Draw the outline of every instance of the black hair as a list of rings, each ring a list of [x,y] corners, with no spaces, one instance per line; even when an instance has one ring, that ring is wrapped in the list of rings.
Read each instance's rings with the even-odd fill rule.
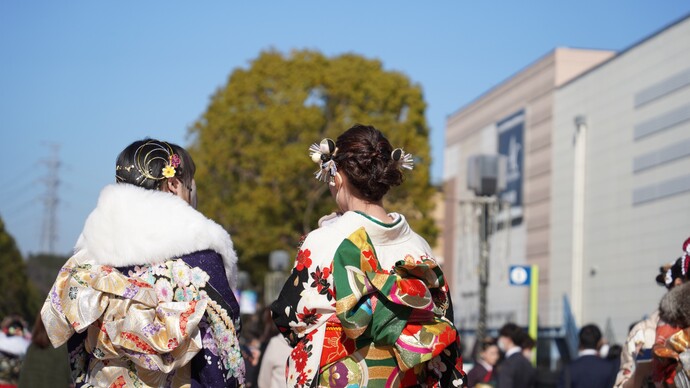
[[[356,124],[338,137],[336,141],[337,152],[333,159],[340,172],[346,175],[350,183],[363,199],[370,202],[379,202],[391,187],[400,185],[404,179],[396,161],[392,159],[391,155],[393,148],[387,138],[378,130],[372,126]]]
[[[163,168],[170,163],[170,158],[174,153],[180,158],[180,164],[175,169],[175,176],[187,187],[191,187],[195,172],[195,165],[189,153],[183,148],[175,144],[148,138],[133,142],[120,153],[116,160],[116,182],[121,183],[126,183],[152,190],[158,190],[166,179],[163,175]]]
[[[487,337],[485,338],[479,342],[479,347],[478,351],[481,352],[485,351],[489,348],[493,346],[497,346],[497,340],[492,337]]]
[[[499,331],[499,336],[507,337],[510,338],[513,343],[517,346],[521,346],[524,338],[527,335],[524,330],[514,323],[510,322],[503,325]]]
[[[525,333],[519,346],[524,349],[532,349],[536,346],[536,342],[529,334]]]
[[[622,350],[622,345],[616,344],[609,346],[609,350],[608,353],[606,357],[607,360],[619,360],[623,349]]]
[[[602,334],[598,326],[594,324],[589,324],[584,326],[580,329],[579,336],[580,347],[584,349],[596,349],[599,343],[602,338]]]

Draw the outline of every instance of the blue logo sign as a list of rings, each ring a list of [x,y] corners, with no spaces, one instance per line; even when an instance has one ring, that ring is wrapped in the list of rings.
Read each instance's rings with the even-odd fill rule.
[[[530,285],[531,281],[531,266],[519,266],[513,265],[515,266],[510,266],[509,271],[509,279],[510,285],[523,286]]]

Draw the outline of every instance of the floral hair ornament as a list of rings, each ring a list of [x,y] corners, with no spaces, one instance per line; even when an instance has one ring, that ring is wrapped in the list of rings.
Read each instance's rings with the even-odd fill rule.
[[[168,164],[162,169],[162,173],[165,178],[170,178],[174,177],[176,173],[176,169],[180,164],[180,159],[178,155],[176,154],[171,154],[169,157]]]
[[[313,162],[319,164],[320,168],[314,173],[317,180],[330,183],[328,185],[335,185],[334,178],[337,172],[337,168],[333,157],[335,157],[337,153],[337,148],[334,141],[331,139],[327,138],[318,143],[312,144],[309,149],[309,155]]]
[[[174,153],[170,145],[164,142],[158,142],[150,141],[141,145],[135,152],[135,161],[137,170],[142,174],[137,180],[143,177],[148,179],[157,180],[174,177],[176,173],[176,169],[180,164],[180,159],[178,155]],[[165,164],[161,171],[162,176],[154,176],[150,168],[150,164],[155,160],[164,160]],[[152,147],[147,151],[144,155],[144,148]],[[165,154],[168,157],[164,157],[161,153]]]
[[[689,238],[684,241],[684,242],[682,246],[683,250],[683,256],[680,257],[684,260],[682,260],[682,273],[684,277],[684,279],[686,279],[690,278],[688,274],[690,271],[690,238]]]
[[[397,148],[392,151],[391,155],[391,159],[397,163],[399,168],[402,168],[410,170],[414,169],[414,163],[412,155],[409,153],[405,153],[402,148]]]
[[[682,246],[683,253],[674,263],[663,266],[659,269],[661,273],[657,276],[656,280],[658,284],[665,285],[669,290],[673,287],[676,279],[680,279],[684,281],[690,280],[690,238],[685,240]]]
[[[674,285],[675,280],[680,278],[681,280],[684,277],[682,268],[683,266],[683,258],[682,256],[672,263],[667,264],[659,268],[660,274],[657,275],[656,280],[657,284],[665,286],[667,289],[671,289]]]

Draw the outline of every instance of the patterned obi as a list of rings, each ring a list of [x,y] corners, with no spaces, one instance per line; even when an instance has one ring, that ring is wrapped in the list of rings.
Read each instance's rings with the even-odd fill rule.
[[[129,277],[111,266],[79,263],[72,257],[62,268],[41,312],[42,317],[52,343],[57,346],[75,337],[82,341],[70,354],[73,378],[77,386],[136,386],[140,387],[189,386],[191,378],[199,378],[199,368],[192,370],[193,360],[200,352],[204,354],[204,368],[208,363],[212,370],[224,371],[226,375],[216,380],[218,384],[233,385],[244,381],[244,368],[235,331],[236,324],[228,313],[233,310],[209,282],[210,276],[198,267],[192,268],[182,260],[170,260],[164,263],[136,266]]]
[[[364,229],[360,229],[343,242],[334,259],[333,272],[336,294],[336,314],[327,321],[324,343],[320,363],[320,384],[335,387],[346,381],[350,384],[354,382],[376,386],[373,382],[378,380],[383,386],[414,385],[419,382],[417,377],[427,375],[438,384],[443,375],[455,368],[457,355],[446,349],[453,348],[457,337],[455,328],[445,315],[449,303],[441,270],[433,260],[400,260],[392,271],[385,271],[381,268],[374,249]],[[460,369],[457,375],[463,376]],[[429,364],[434,358],[437,362]]]

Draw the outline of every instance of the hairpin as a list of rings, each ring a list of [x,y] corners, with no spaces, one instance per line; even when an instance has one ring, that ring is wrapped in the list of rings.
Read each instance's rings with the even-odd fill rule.
[[[128,172],[130,172],[132,168],[135,168],[134,164],[127,166],[116,165],[116,182],[123,182],[127,180],[118,174],[118,171],[125,170]]]
[[[170,145],[164,142],[159,143],[150,141],[141,145],[135,152],[135,156],[134,157],[137,169],[142,175],[137,180],[142,177],[154,180],[162,180],[162,179],[174,177],[176,173],[176,169],[180,164],[180,159],[178,155],[174,153]],[[158,177],[153,175],[149,167],[150,163],[155,160],[165,160],[165,165],[161,171],[162,176]],[[142,160],[141,152],[147,145],[151,145],[154,147],[146,153]],[[159,155],[152,156],[152,153],[161,151],[168,155],[167,159]]]
[[[412,170],[414,166],[414,163],[412,155],[404,152],[403,148],[397,148],[392,151],[391,155],[391,159],[395,161],[398,164],[399,168],[403,168],[405,169]]]
[[[315,173],[316,179],[325,182],[327,182],[331,185],[335,185],[334,178],[337,172],[337,168],[334,160],[333,159],[337,152],[337,148],[334,141],[328,138],[322,140],[319,144],[315,143],[310,146],[309,151],[310,159],[321,166]]]

